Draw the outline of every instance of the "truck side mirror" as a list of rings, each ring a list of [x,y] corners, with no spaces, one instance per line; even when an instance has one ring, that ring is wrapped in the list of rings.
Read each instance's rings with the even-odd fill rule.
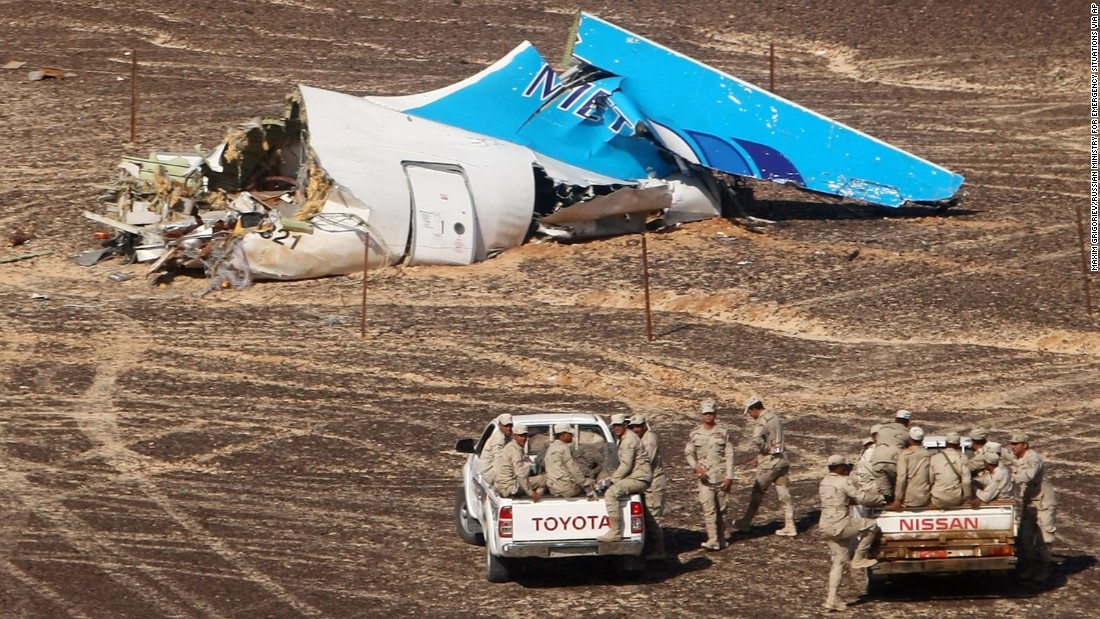
[[[464,438],[458,440],[455,445],[455,451],[462,453],[475,453],[475,439],[471,438]]]

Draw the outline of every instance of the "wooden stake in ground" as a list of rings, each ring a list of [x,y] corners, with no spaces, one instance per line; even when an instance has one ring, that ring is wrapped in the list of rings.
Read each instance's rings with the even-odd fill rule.
[[[643,279],[646,323],[646,335],[648,341],[653,341],[650,295],[648,257],[646,234],[643,230],[641,238],[643,269]]]
[[[775,93],[775,75],[776,63],[774,42],[770,46],[770,92]]]
[[[361,338],[365,338],[366,320],[367,283],[368,268],[369,262],[369,232],[364,229],[364,256],[363,279],[362,293],[361,314]]]
[[[1091,296],[1089,265],[1088,257],[1085,245],[1085,235],[1081,207],[1078,203],[1076,210],[1077,225],[1079,236],[1079,242],[1082,259],[1084,286],[1086,301],[1087,312],[1089,316],[1093,316],[1093,310]]]
[[[129,54],[132,60],[131,83],[131,119],[130,143],[136,143],[136,125],[138,101],[137,84],[137,63],[136,50],[131,50]]]

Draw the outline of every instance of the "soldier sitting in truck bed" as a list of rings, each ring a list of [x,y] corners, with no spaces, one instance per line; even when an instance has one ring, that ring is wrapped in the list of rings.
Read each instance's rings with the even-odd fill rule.
[[[497,456],[495,465],[496,471],[493,487],[500,496],[507,497],[522,495],[530,496],[537,502],[542,496],[544,475],[530,476],[531,464],[524,452],[524,448],[527,442],[528,430],[524,424],[515,424],[512,429],[511,439]]]

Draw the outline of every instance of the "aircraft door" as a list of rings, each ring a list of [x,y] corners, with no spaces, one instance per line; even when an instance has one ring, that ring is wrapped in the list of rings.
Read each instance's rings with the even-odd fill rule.
[[[432,264],[472,264],[476,255],[476,215],[471,195],[461,168],[452,166],[407,163],[405,167],[410,189],[412,218],[409,260],[409,265]]]

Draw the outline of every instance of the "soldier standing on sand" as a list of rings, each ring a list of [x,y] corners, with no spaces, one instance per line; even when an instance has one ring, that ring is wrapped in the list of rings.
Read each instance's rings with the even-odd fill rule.
[[[494,482],[496,474],[495,465],[495,460],[511,437],[513,428],[513,420],[511,414],[505,413],[498,416],[496,420],[496,427],[485,443],[479,456],[480,464],[480,471],[484,480],[490,484]]]
[[[728,546],[724,531],[728,510],[728,503],[733,474],[733,448],[727,428],[716,423],[716,401],[704,400],[701,404],[702,424],[692,431],[684,451],[685,457],[698,482],[697,488],[704,515],[707,539],[700,547],[714,551],[720,550]]]
[[[558,423],[553,426],[552,431],[555,439],[549,447],[545,456],[545,478],[547,487],[552,495],[566,498],[580,495],[585,487],[591,487],[593,482],[585,476],[570,447],[573,439],[572,426],[566,423]]]
[[[609,531],[596,539],[601,542],[612,542],[621,541],[623,533],[623,521],[621,499],[635,493],[644,493],[652,481],[652,469],[650,465],[649,457],[636,434],[627,430],[627,417],[623,414],[614,414],[611,418],[611,429],[617,440],[618,466],[608,479],[610,485],[605,492],[604,496],[610,527]]]
[[[877,560],[867,557],[878,530],[877,522],[872,519],[852,516],[850,506],[857,502],[856,491],[849,482],[848,475],[851,469],[843,455],[835,454],[827,459],[828,474],[820,481],[819,492],[821,507],[819,525],[820,534],[825,540],[831,554],[831,567],[828,580],[827,597],[822,607],[827,611],[846,610],[846,605],[838,599],[844,567],[848,563],[852,539],[859,538],[850,566],[853,571],[877,565]]]
[[[790,463],[786,455],[783,422],[776,413],[766,410],[764,404],[758,396],[751,396],[745,405],[745,412],[753,418],[754,422],[751,437],[752,444],[757,453],[753,460],[757,472],[752,488],[745,514],[732,525],[739,532],[749,532],[752,528],[752,522],[768,488],[774,485],[784,512],[785,526],[775,532],[776,535],[793,537],[798,535],[794,520],[794,510],[790,492],[788,475]]]
[[[628,426],[639,438],[649,457],[653,477],[649,487],[646,491],[644,497],[645,503],[647,544],[652,548],[647,558],[654,560],[663,560],[667,558],[665,548],[663,531],[657,519],[663,515],[664,507],[664,493],[667,482],[662,461],[660,456],[659,443],[656,433],[649,428],[646,418],[641,414],[636,414],[630,420]]]
[[[1018,536],[1021,557],[1026,565],[1020,575],[1021,579],[1044,583],[1049,579],[1052,558],[1051,547],[1056,538],[1055,514],[1057,506],[1057,498],[1052,484],[1046,479],[1043,461],[1037,451],[1030,449],[1030,436],[1024,433],[1016,433],[1011,436],[1010,447],[1016,458],[1012,475],[1013,481],[1019,484],[1023,510],[1020,521]]]
[[[961,436],[956,432],[948,432],[945,439],[946,448],[931,457],[929,463],[929,476],[931,484],[931,504],[940,509],[959,506],[971,498],[971,475],[965,459],[960,450]]]

